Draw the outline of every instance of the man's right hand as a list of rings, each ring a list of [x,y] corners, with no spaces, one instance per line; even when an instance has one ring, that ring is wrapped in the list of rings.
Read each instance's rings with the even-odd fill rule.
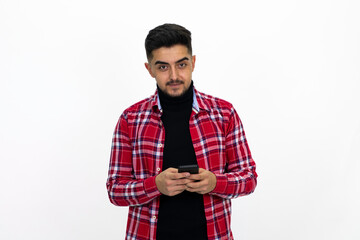
[[[181,193],[182,192],[186,189],[186,184],[192,182],[192,180],[188,179],[190,175],[191,174],[186,172],[180,173],[177,172],[179,171],[175,168],[169,168],[157,175],[155,179],[156,185],[159,191],[163,194],[169,196],[174,196]]]

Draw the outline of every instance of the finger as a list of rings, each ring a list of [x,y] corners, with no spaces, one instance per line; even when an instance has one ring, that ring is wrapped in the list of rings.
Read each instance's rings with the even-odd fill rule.
[[[185,189],[186,191],[186,185],[179,185],[171,187],[168,190],[169,195],[170,195],[178,194],[184,191]]]
[[[197,189],[202,187],[204,185],[200,182],[191,182],[186,184],[187,188],[193,189]]]
[[[202,168],[199,168],[199,173],[197,174],[191,174],[189,178],[193,180],[201,180],[205,178],[206,178],[207,174],[208,171]]]
[[[191,174],[189,177],[189,179],[196,181],[202,180],[204,177],[203,175],[199,174]]]
[[[191,173],[185,172],[181,173],[173,173],[172,177],[174,177],[171,179],[180,179],[187,178],[191,175],[189,174]]]
[[[173,180],[175,180],[188,177],[191,174],[187,173],[177,173],[177,168],[176,170],[175,168],[176,171],[176,172],[175,172],[171,170],[168,171],[166,170],[163,172],[166,179]]]
[[[191,192],[200,193],[198,194],[203,194],[205,192],[203,188],[186,188],[187,191]]]
[[[178,173],[178,170],[175,168],[169,167],[171,168],[167,168],[164,172],[174,173]]]
[[[184,190],[176,191],[166,194],[169,196],[175,196],[183,192],[185,189]]]
[[[189,192],[196,192],[198,190],[191,188],[187,188],[185,189]]]
[[[203,194],[207,192],[206,190],[207,190],[205,186],[199,186],[201,187],[197,187],[191,188],[192,187],[187,187],[186,190],[190,192],[195,192],[201,194]]]
[[[185,185],[191,182],[193,182],[193,181],[187,178],[180,178],[182,179],[173,180],[175,185]]]

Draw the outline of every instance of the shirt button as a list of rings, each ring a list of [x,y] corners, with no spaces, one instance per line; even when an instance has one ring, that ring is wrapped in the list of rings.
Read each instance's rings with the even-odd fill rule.
[[[161,169],[159,168],[155,169],[158,171],[156,172],[160,172]]]
[[[154,219],[156,219],[156,216],[151,217]]]
[[[161,147],[164,145],[160,143],[158,146]]]

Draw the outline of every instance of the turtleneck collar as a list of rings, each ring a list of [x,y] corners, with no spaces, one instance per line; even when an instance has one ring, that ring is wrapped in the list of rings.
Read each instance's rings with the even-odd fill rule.
[[[172,97],[165,93],[157,86],[158,94],[161,106],[165,111],[168,110],[173,111],[182,110],[188,107],[192,108],[193,100],[193,82],[191,82],[191,84],[189,88],[185,93],[180,96],[176,97]]]

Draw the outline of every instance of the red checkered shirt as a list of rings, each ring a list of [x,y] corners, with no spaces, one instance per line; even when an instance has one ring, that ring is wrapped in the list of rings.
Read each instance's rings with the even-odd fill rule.
[[[126,239],[143,240],[156,239],[156,230],[159,206],[160,193],[156,186],[155,177],[161,172],[163,159],[163,152],[165,140],[165,130],[161,120],[162,111],[156,91],[154,95],[135,104],[124,111],[117,123],[113,138],[107,185],[108,194],[111,202],[119,206],[129,206]],[[207,228],[208,240],[234,239],[230,228],[231,212],[231,203],[230,199],[249,194],[253,192],[257,183],[256,167],[251,155],[240,118],[231,104],[223,100],[199,92],[194,88],[193,110],[191,114],[189,124],[190,132],[196,156],[199,167],[209,170],[216,175],[216,186],[213,191],[203,196]]]

